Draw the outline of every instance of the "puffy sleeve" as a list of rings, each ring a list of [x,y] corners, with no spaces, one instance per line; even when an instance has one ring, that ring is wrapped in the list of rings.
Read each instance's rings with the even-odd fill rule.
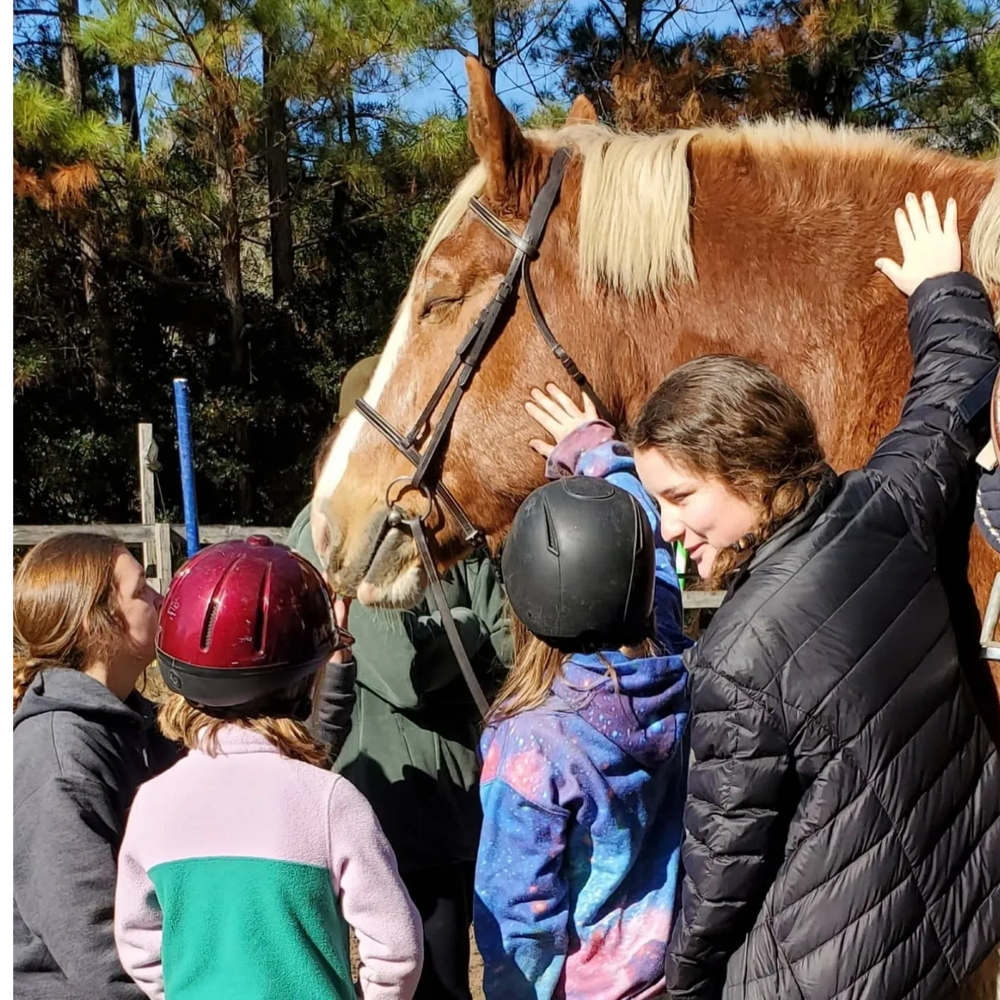
[[[787,824],[791,802],[788,788],[794,783],[794,766],[785,733],[764,705],[714,668],[696,663],[692,665],[692,752],[684,817],[685,836],[681,852],[684,870],[682,913],[674,933],[667,962],[667,986],[672,998],[710,999],[720,997],[729,960],[747,934],[780,864],[784,837],[778,832]]]
[[[937,533],[957,501],[967,472],[989,433],[986,417],[1000,354],[990,302],[979,280],[964,271],[925,280],[909,299],[909,334],[915,365],[898,426],[881,441],[865,469],[885,477],[914,504],[927,534]]]
[[[352,717],[357,698],[355,686],[357,671],[357,663],[353,658],[344,663],[330,662],[326,665],[314,706],[313,730],[320,741],[329,745],[331,763],[336,761],[352,728]]]

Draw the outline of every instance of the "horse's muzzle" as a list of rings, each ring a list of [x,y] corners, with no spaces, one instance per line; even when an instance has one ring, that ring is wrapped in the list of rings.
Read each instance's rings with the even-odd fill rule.
[[[375,511],[353,553],[343,546],[329,552],[327,562],[327,577],[333,590],[340,595],[356,597],[364,604],[384,607],[403,608],[413,607],[421,599],[426,582],[413,539],[405,529],[388,524],[388,508]]]

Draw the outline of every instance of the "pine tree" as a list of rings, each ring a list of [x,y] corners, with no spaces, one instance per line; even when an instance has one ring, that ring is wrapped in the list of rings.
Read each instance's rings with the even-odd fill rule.
[[[104,0],[102,13],[85,20],[81,34],[87,45],[117,64],[153,67],[168,77],[177,111],[166,111],[154,121],[152,150],[146,158],[146,177],[162,169],[153,186],[157,197],[172,204],[187,225],[209,226],[216,247],[219,285],[228,309],[227,333],[221,348],[231,388],[228,398],[235,464],[240,468],[235,485],[239,516],[249,518],[253,509],[251,411],[246,402],[254,376],[247,334],[247,267],[255,292],[268,270],[273,300],[284,300],[294,283],[294,202],[289,154],[301,141],[288,115],[289,104],[305,109],[348,96],[356,80],[388,71],[390,64],[420,46],[452,16],[450,7],[420,0],[388,0],[375,6],[363,0],[258,0],[246,4],[222,0]],[[269,251],[266,261],[259,261],[260,246]]]

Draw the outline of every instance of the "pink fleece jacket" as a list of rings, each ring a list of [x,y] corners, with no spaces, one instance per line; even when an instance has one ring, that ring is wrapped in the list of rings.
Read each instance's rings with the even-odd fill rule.
[[[356,931],[361,962],[360,977],[364,1000],[410,1000],[422,971],[422,922],[398,875],[395,858],[367,801],[345,778],[308,764],[283,757],[263,736],[229,725],[219,733],[220,753],[214,757],[195,750],[166,772],[141,787],[134,800],[120,852],[115,919],[116,938],[122,965],[150,997],[177,1000],[239,995],[242,1000],[264,1000],[284,996],[337,998],[354,993],[350,986],[346,923]]]

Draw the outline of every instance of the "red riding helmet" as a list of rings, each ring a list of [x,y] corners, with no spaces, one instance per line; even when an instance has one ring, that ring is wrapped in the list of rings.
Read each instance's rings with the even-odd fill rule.
[[[329,593],[321,576],[307,561],[261,534],[246,539],[209,546],[190,559],[172,580],[162,605],[156,640],[157,662],[167,687],[194,703],[211,708],[235,708],[295,690],[327,662],[334,650],[350,642],[350,637],[336,629]]]

